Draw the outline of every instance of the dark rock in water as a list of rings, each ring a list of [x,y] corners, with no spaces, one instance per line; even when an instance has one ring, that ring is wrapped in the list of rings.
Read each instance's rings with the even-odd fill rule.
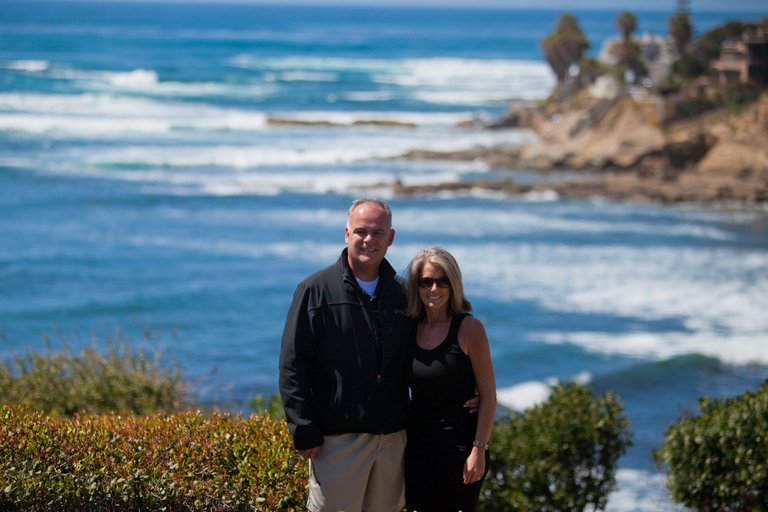
[[[299,120],[281,119],[269,117],[267,120],[267,125],[279,126],[283,125],[290,126],[300,125],[315,126],[344,126],[343,124],[328,122],[330,121],[309,121]]]
[[[379,126],[400,127],[414,127],[417,125],[415,123],[405,122],[390,120],[358,120],[353,123],[353,125],[375,125]]]

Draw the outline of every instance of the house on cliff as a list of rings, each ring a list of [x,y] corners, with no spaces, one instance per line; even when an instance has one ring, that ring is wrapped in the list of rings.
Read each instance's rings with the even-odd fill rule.
[[[726,86],[731,84],[752,82],[759,85],[768,86],[768,33],[763,29],[749,30],[744,32],[740,39],[722,41],[720,58],[710,63],[710,68],[717,74],[720,85]]]
[[[633,41],[637,44],[640,50],[640,58],[648,73],[648,78],[650,78],[654,84],[659,83],[667,76],[673,62],[677,57],[674,45],[669,37],[645,32],[638,38],[633,36]],[[611,48],[621,42],[621,38],[608,38],[602,42],[597,60],[607,65],[612,66],[617,64],[617,57],[612,53]]]
[[[673,62],[677,57],[674,45],[669,37],[653,34],[647,32],[638,38],[633,36],[633,41],[637,44],[640,51],[640,59],[648,74],[644,83],[646,89],[651,86],[662,82],[669,73]],[[610,98],[626,92],[626,88],[610,75],[610,74],[600,76],[590,88],[590,93],[594,96],[600,98]],[[618,62],[616,55],[611,51],[614,46],[621,43],[621,38],[609,38],[602,42],[598,56],[598,61],[610,67],[615,66]],[[633,88],[644,93],[643,88]]]

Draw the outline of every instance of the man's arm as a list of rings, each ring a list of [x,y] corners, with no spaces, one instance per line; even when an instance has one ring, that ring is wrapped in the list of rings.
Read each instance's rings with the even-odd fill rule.
[[[476,386],[474,391],[475,397],[466,401],[463,406],[464,408],[468,408],[470,413],[478,413],[480,406],[481,401],[479,389]]]
[[[289,430],[293,437],[296,450],[303,451],[313,449],[322,444],[322,436],[316,421],[316,413],[311,389],[310,366],[314,356],[315,338],[308,309],[309,291],[304,284],[300,284],[296,290],[287,316],[281,344],[279,386]]]

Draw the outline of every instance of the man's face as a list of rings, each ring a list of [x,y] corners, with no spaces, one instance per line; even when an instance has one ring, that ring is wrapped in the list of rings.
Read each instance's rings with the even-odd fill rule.
[[[391,228],[385,212],[381,207],[372,203],[364,203],[356,208],[349,217],[348,225],[345,229],[345,240],[347,244],[349,262],[353,269],[377,269],[386,254],[388,247],[392,244],[395,232]]]

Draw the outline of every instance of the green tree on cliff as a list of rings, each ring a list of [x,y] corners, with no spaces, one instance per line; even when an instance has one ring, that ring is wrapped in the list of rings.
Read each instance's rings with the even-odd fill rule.
[[[676,11],[668,20],[668,27],[670,36],[673,40],[678,55],[678,59],[673,64],[673,72],[677,75],[686,78],[690,78],[699,76],[707,71],[707,63],[700,62],[691,53],[690,48],[693,35],[693,29],[688,0],[678,0],[678,6]]]
[[[612,56],[616,59],[616,73],[621,81],[625,79],[627,71],[631,71],[633,78],[632,80],[636,80],[641,68],[641,49],[639,43],[631,39],[632,32],[637,28],[637,18],[632,12],[624,11],[616,19],[617,27],[622,34],[622,41],[616,43],[612,45],[609,51]]]
[[[627,11],[623,11],[616,19],[617,26],[622,34],[624,42],[629,42],[631,35],[637,27],[637,19],[635,15],[631,12]]]
[[[584,53],[591,45],[579,26],[577,18],[571,14],[563,14],[558,18],[554,32],[543,39],[540,44],[545,53],[546,59],[555,73],[559,85],[565,84],[567,80],[569,69],[572,65],[580,62]]]
[[[682,58],[685,54],[687,44],[691,41],[693,30],[688,0],[678,0],[676,12],[668,19],[668,27],[669,33],[674,42],[678,55]]]

